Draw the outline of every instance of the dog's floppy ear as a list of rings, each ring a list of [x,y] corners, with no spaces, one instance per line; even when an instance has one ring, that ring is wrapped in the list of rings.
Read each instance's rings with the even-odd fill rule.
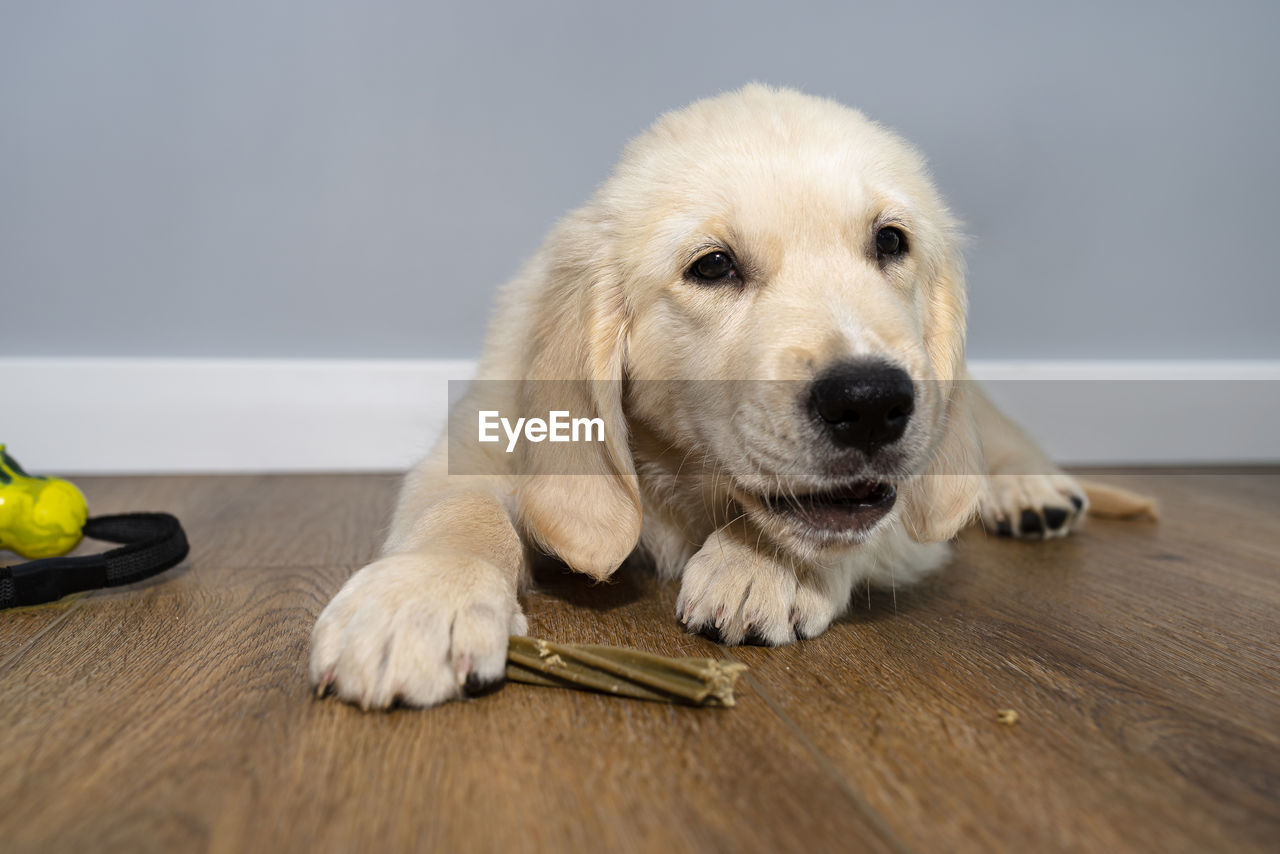
[[[966,305],[963,266],[958,249],[953,245],[942,260],[930,295],[925,342],[936,377],[936,392],[945,403],[941,433],[928,468],[905,485],[903,520],[912,539],[923,542],[948,540],[970,522],[976,513],[984,466],[980,441],[969,401],[970,380],[964,362]]]
[[[947,541],[973,519],[977,510],[979,492],[982,482],[982,464],[981,449],[975,423],[968,403],[969,381],[961,381],[953,384],[946,412],[942,436],[934,451],[932,462],[925,472],[911,479],[904,487],[903,520],[909,534],[919,542]]]
[[[622,402],[623,364],[627,329],[626,306],[619,269],[609,257],[607,240],[590,214],[580,212],[563,221],[544,246],[535,274],[543,279],[535,292],[524,355],[526,370],[518,391],[522,416],[546,418],[551,411],[565,412],[570,419],[602,419],[604,426],[602,441],[588,427],[580,442],[521,444],[515,496],[518,520],[539,548],[558,557],[575,570],[601,580],[612,574],[634,549],[640,536],[642,514],[638,481],[629,447]]]

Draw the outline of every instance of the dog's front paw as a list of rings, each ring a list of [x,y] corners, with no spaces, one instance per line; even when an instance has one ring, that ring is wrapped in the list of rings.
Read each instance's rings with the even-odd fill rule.
[[[1079,525],[1088,511],[1088,503],[1084,491],[1075,479],[1065,474],[1057,473],[1045,475],[990,475],[985,480],[980,498],[979,511],[983,525],[990,532],[1001,536],[1036,540],[1065,536]]]
[[[464,692],[500,681],[504,675],[509,634],[523,634],[528,627],[512,589],[495,567],[469,556],[447,553],[395,555],[380,560],[355,573],[320,614],[312,635],[310,678],[320,694],[331,689],[341,698],[367,709],[386,708],[398,700],[408,705],[429,706],[463,696]]]
[[[688,631],[702,633],[728,645],[751,643],[775,646],[821,634],[838,614],[837,603],[818,586],[800,578],[793,567],[721,531],[711,536],[685,566],[675,612]]]

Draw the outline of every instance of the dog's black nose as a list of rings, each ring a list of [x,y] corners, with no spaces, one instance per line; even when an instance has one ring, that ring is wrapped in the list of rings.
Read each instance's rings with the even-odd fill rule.
[[[819,421],[835,444],[859,450],[869,456],[882,447],[900,439],[904,433],[914,407],[914,388],[911,378],[904,370],[882,361],[857,361],[837,364],[819,377],[811,386],[810,403]]]

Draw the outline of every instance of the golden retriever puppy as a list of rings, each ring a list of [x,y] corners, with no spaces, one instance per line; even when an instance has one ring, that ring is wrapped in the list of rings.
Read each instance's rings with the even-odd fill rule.
[[[433,453],[408,474],[381,558],[354,574],[320,615],[313,636],[310,675],[317,687],[368,708],[436,704],[503,677],[508,636],[527,629],[518,597],[532,551],[544,552],[594,579],[606,579],[637,549],[680,585],[676,617],[688,630],[710,633],[725,643],[781,644],[817,636],[847,609],[855,584],[907,584],[945,563],[949,539],[977,514],[1000,533],[1038,538],[1066,534],[1085,513],[1085,494],[982,396],[965,369],[965,291],[957,228],[914,148],[859,113],[829,100],[753,85],[664,116],[627,148],[619,165],[586,205],[567,216],[503,293],[477,378]],[[544,419],[557,412],[604,425],[592,439],[553,444],[530,429],[500,432],[498,419]]]

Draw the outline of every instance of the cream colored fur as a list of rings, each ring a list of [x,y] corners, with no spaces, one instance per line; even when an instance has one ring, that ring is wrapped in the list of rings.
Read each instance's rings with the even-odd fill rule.
[[[754,637],[774,645],[817,635],[846,610],[855,584],[906,585],[946,562],[948,540],[978,513],[992,528],[1004,521],[1016,535],[1023,510],[1066,506],[1071,519],[1051,535],[1064,534],[1084,515],[1068,499],[1082,491],[992,406],[968,378],[964,365],[965,294],[957,229],[915,149],[857,112],[830,101],[754,85],[666,115],[627,148],[619,165],[590,201],[558,224],[537,254],[503,292],[478,374],[481,380],[512,380],[503,409],[531,414],[548,411],[547,380],[593,380],[572,386],[571,412],[626,426],[593,450],[574,445],[563,453],[588,454],[593,476],[563,474],[558,453],[508,454],[497,444],[448,460],[445,440],[407,477],[382,558],[354,574],[321,615],[314,632],[310,675],[317,686],[366,707],[384,708],[396,700],[426,706],[460,696],[467,680],[496,680],[504,673],[506,638],[526,629],[518,598],[530,548],[547,552],[592,578],[605,579],[640,547],[666,576],[681,579],[677,616],[689,630],[715,629],[727,644]],[[835,543],[817,542],[767,512],[756,495],[827,486],[822,470],[823,460],[794,419],[787,391],[837,360],[862,357],[885,358],[906,369],[917,387],[895,507],[866,536]],[[730,245],[751,273],[741,289],[691,284],[685,273],[700,251]],[[886,221],[904,228],[911,247],[899,264],[876,264],[874,231]]]

